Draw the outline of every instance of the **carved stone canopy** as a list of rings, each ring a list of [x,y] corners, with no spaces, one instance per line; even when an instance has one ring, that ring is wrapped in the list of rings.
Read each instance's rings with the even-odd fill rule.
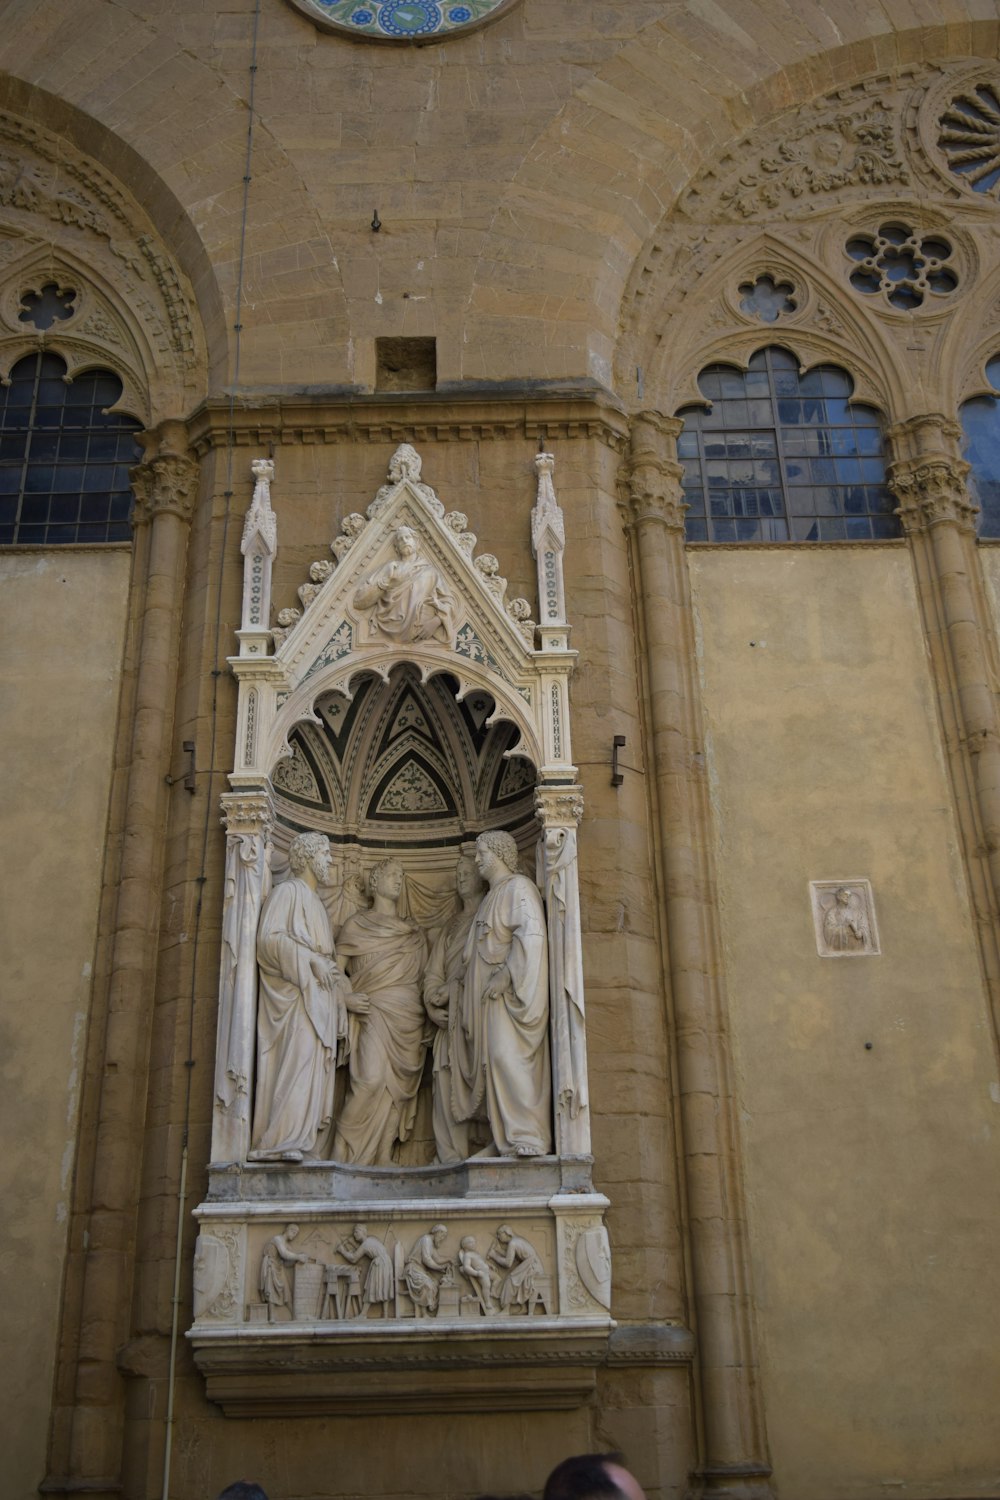
[[[201,1208],[192,1345],[212,1396],[230,1413],[386,1410],[393,1374],[419,1361],[427,1410],[568,1407],[587,1399],[608,1344],[611,1290],[604,1198],[592,1191],[577,846],[582,800],[571,759],[568,682],[573,665],[562,572],[566,530],[552,482],[552,455],[537,455],[537,501],[524,526],[537,562],[540,611],[510,599],[498,557],[478,555],[465,515],[446,509],[422,476],[419,454],[403,443],[366,515],[345,516],[330,548],[271,627],[271,571],[280,529],[269,499],[274,462],[259,459],[242,541],[244,572],[236,760],[226,797],[227,855],[210,1192]],[[477,834],[477,872],[468,859]]]

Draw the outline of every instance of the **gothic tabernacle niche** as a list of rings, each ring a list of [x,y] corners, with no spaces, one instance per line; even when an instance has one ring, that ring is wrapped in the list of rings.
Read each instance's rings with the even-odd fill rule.
[[[496,557],[478,556],[464,514],[444,511],[411,447],[401,446],[366,516],[350,515],[299,591],[302,609],[283,609],[270,629],[270,569],[278,538],[269,493],[274,464],[260,459],[244,532],[245,588],[240,642],[237,759],[223,803],[228,834],[212,1162],[196,1257],[193,1345],[211,1394],[230,1413],[379,1407],[385,1373],[418,1355],[429,1371],[427,1406],[574,1405],[588,1394],[610,1330],[610,1258],[602,1197],[592,1191],[576,847],[582,800],[571,759],[568,682],[573,665],[562,580],[563,520],[552,486],[552,456],[539,453],[531,538],[538,567],[541,625],[524,599],[509,600]],[[489,1365],[490,1380],[470,1383],[458,1372]]]

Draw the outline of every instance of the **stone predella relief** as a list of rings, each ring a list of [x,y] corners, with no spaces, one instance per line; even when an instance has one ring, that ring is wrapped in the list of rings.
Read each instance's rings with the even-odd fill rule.
[[[288,1],[322,28],[370,41],[423,43],[444,40],[497,18],[517,4],[520,0],[370,0],[297,0]]]
[[[552,455],[536,454],[535,506],[524,517],[537,565],[539,610],[509,594],[498,557],[479,553],[465,514],[448,510],[424,479],[419,453],[401,444],[367,513],[343,516],[292,604],[270,598],[279,524],[271,504],[272,460],[253,461],[255,485],[243,532],[244,593],[238,655],[230,660],[240,688],[235,766],[223,802],[227,846],[210,1191],[200,1209],[192,1341],[211,1393],[227,1410],[246,1411],[266,1396],[278,1342],[286,1407],[298,1410],[293,1377],[323,1359],[329,1400],[364,1339],[376,1339],[383,1369],[413,1357],[413,1337],[450,1344],[434,1398],[453,1405],[473,1399],[454,1371],[488,1361],[508,1405],[569,1404],[585,1396],[610,1329],[611,1261],[602,1197],[592,1191],[577,857],[582,798],[572,761],[568,682],[573,667],[563,581],[564,521],[554,493]],[[457,1355],[450,1343],[472,1331],[479,1342]],[[516,1371],[534,1368],[530,1394]],[[537,1367],[563,1373],[539,1381]]]
[[[881,952],[871,885],[867,879],[811,881],[809,888],[818,955],[822,957],[840,958],[845,957],[877,956]]]

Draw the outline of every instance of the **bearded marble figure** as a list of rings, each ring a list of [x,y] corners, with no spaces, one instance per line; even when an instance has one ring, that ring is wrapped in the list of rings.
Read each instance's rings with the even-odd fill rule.
[[[347,1034],[347,1010],[365,1011],[365,996],[352,994],[337,965],[329,919],[316,888],[330,876],[331,856],[328,840],[316,832],[294,837],[288,851],[290,878],[273,888],[261,912],[257,943],[259,978],[257,1078],[251,1160],[299,1161],[323,1156],[332,1120],[337,1042]]]
[[[466,972],[458,1023],[451,1034],[452,1093],[458,1120],[475,1120],[484,1102],[495,1149],[502,1156],[532,1156],[552,1151],[551,1088],[548,1030],[548,969],[545,917],[540,894],[532,881],[518,872],[518,847],[510,834],[493,830],[478,836],[475,860],[489,887],[469,932],[463,956]]]
[[[370,633],[403,644],[435,641],[453,648],[455,644],[455,602],[439,569],[423,555],[416,534],[408,526],[399,526],[392,535],[396,557],[364,581],[355,592],[353,603],[356,609],[367,614]]]
[[[417,924],[397,913],[404,880],[402,865],[391,859],[376,865],[368,878],[374,906],[347,919],[339,934],[339,950],[353,982],[363,987],[370,1007],[357,1026],[350,1057],[350,1088],[337,1123],[334,1156],[337,1161],[363,1166],[391,1165],[396,1145],[411,1137],[429,1032],[420,986],[427,957],[427,941]]]
[[[435,1025],[433,1041],[433,1093],[432,1120],[438,1162],[452,1164],[466,1160],[470,1153],[470,1120],[460,1117],[452,1093],[451,1036],[459,1020],[465,973],[464,951],[470,930],[484,892],[484,884],[474,858],[466,854],[457,864],[455,882],[462,907],[446,924],[433,945],[424,980],[424,998],[428,1014]],[[480,1117],[486,1119],[484,1106]]]

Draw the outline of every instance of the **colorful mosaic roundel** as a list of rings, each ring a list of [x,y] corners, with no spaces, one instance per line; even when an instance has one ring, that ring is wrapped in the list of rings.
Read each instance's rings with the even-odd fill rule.
[[[496,17],[519,0],[290,0],[296,7],[320,25],[361,38],[380,41],[427,42],[445,39]]]

